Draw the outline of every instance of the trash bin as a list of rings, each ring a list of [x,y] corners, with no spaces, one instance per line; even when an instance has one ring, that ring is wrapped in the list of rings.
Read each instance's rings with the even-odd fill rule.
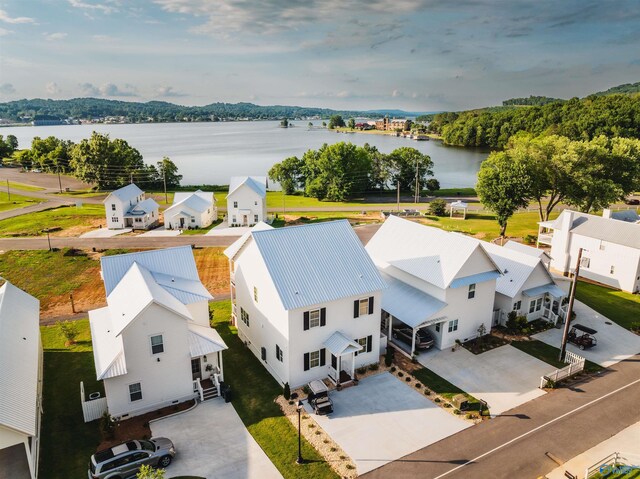
[[[228,385],[226,385],[225,390],[224,399],[226,403],[229,403],[231,401],[232,397],[231,387]]]
[[[461,411],[465,411],[469,410],[469,404],[467,399],[465,395],[461,394],[457,394],[459,395],[454,396],[451,401],[454,406]]]

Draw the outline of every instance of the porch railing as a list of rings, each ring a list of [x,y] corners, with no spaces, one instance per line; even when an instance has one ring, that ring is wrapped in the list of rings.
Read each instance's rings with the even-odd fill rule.
[[[199,397],[200,401],[204,401],[204,393],[199,379],[195,379],[194,381],[193,379],[193,386],[194,394],[197,394],[197,397]]]

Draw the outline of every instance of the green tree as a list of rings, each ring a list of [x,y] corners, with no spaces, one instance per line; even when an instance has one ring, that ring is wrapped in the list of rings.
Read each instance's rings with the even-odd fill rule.
[[[446,215],[446,202],[441,199],[435,199],[429,203],[429,213],[432,215],[441,217]]]
[[[434,178],[431,178],[426,181],[425,186],[429,193],[432,193],[436,191],[440,190],[440,184],[438,180]]]
[[[375,189],[382,190],[387,188],[391,175],[389,163],[386,155],[378,150],[375,146],[366,143],[362,146],[369,156],[371,162],[370,185],[370,189]]]
[[[11,150],[11,152],[13,152],[18,149],[18,141],[16,136],[11,134],[6,136],[5,142]]]
[[[284,119],[280,121],[280,127],[287,128],[289,126],[289,122],[287,118]]]
[[[293,194],[304,182],[303,161],[297,157],[293,156],[285,159],[283,161],[272,166],[268,173],[269,178],[279,183],[286,194]]]
[[[0,135],[0,159],[8,157],[12,154],[14,150],[11,147],[9,143],[5,140],[4,141],[3,135]]]
[[[519,208],[528,206],[531,183],[526,166],[522,161],[515,157],[510,155],[508,151],[503,152],[492,152],[482,164],[478,176],[476,191],[483,205],[495,213],[500,227],[500,235],[504,237],[509,219]]]
[[[356,123],[354,118],[350,118],[348,121],[347,125],[349,129],[355,129],[355,127]]]
[[[158,177],[159,181],[163,183],[163,185],[166,180],[166,185],[168,189],[173,188],[180,186],[180,182],[183,176],[178,173],[178,168],[172,160],[165,156],[162,160],[157,163],[157,167]]]
[[[341,115],[336,114],[331,116],[329,121],[328,126],[329,129],[333,129],[346,126],[345,125],[345,123]]]
[[[65,338],[67,346],[75,343],[75,339],[79,333],[79,328],[76,322],[67,320],[65,321],[59,321],[56,323],[59,328],[61,335]]]
[[[429,156],[414,148],[408,147],[401,147],[394,150],[386,156],[392,182],[395,184],[399,181],[401,190],[414,190],[416,183],[416,174],[420,185],[424,185],[428,176],[433,176],[433,162]]]
[[[31,145],[31,159],[33,166],[48,172],[59,172],[66,173],[69,171],[70,157],[70,152],[74,145],[71,141],[58,139],[52,135],[43,139],[38,137],[33,138]]]

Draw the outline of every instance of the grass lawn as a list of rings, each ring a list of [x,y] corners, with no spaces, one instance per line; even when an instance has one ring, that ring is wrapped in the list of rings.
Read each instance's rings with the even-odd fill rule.
[[[86,226],[92,220],[98,220],[103,222],[105,213],[103,205],[94,205],[86,204],[81,207],[69,206],[60,207],[48,210],[31,213],[0,221],[0,236],[38,236],[46,234],[44,230],[50,228],[62,228],[63,230],[78,226]]]
[[[537,340],[533,339],[528,341],[512,341],[510,344],[514,347],[538,359],[559,369],[568,365],[558,360],[560,349]],[[603,370],[603,368],[597,364],[587,360],[585,363],[585,372],[592,373]]]
[[[24,207],[42,202],[43,200],[37,198],[33,198],[12,193],[10,196],[12,200],[9,200],[9,196],[5,190],[0,192],[0,211],[5,211]],[[2,187],[1,183],[0,187]]]
[[[413,375],[421,382],[430,389],[445,398],[446,400],[451,401],[454,396],[458,394],[462,394],[465,395],[473,411],[479,409],[480,401],[476,398],[472,396],[429,369],[424,367],[413,372]]]
[[[606,474],[597,473],[590,478],[593,479],[640,479],[640,468],[634,467],[624,472],[614,472]],[[627,467],[623,465],[619,465],[620,469]]]
[[[442,197],[453,197],[460,196],[469,197],[473,197],[477,196],[474,188],[450,188],[446,189],[441,189],[434,192],[427,193],[429,196]]]
[[[61,479],[86,477],[88,460],[100,441],[98,422],[84,424],[80,400],[80,380],[84,381],[86,393],[97,391],[104,393],[101,383],[96,382],[89,328],[89,323],[87,319],[78,321],[80,332],[75,345],[66,348],[57,326],[42,327],[41,332],[44,351],[44,383],[39,475],[41,479]]]
[[[211,304],[214,315],[213,324],[230,349],[224,352],[225,378],[231,386],[233,395],[232,404],[248,430],[283,476],[288,479],[317,478],[334,478],[338,477],[326,462],[303,437],[302,443],[302,454],[307,462],[301,466],[296,464],[298,439],[296,430],[274,402],[275,397],[282,393],[282,389],[252,353],[238,338],[236,328],[230,325],[231,305],[229,300]]]
[[[287,212],[284,216],[287,225],[308,224],[343,219],[347,219],[352,223],[373,223],[382,222],[379,212],[371,211],[363,215],[358,211],[339,211],[335,212],[329,211],[319,211],[309,212],[300,211],[296,212]],[[280,226],[284,226],[283,218],[283,214],[278,214],[278,220],[275,220],[272,226],[276,227]]]
[[[597,311],[624,328],[631,330],[634,323],[637,329],[640,329],[640,296],[580,281],[576,290],[576,295],[577,299]]]
[[[44,188],[28,184],[17,182],[9,181],[9,187],[19,189],[25,191],[42,191],[46,189]],[[2,186],[6,186],[6,182],[5,181],[2,185]]]

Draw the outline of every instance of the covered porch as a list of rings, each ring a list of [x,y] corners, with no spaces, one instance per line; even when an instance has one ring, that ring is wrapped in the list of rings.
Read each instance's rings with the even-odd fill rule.
[[[383,277],[388,286],[382,295],[382,332],[387,335],[387,341],[410,358],[416,353],[416,335],[418,330],[442,323],[447,320],[446,316],[436,314],[446,307],[447,303],[432,296],[388,275],[383,273]],[[406,326],[412,330],[411,344],[403,342],[394,336],[393,329],[399,326]],[[435,346],[439,346],[439,337],[435,335]]]
[[[201,401],[209,398],[217,396],[220,390],[220,384],[224,379],[223,358],[221,352],[228,348],[217,331],[214,329],[194,324],[189,324],[189,345],[191,360],[191,371],[194,387],[194,391]]]
[[[541,244],[551,246],[554,231],[552,227],[555,222],[553,221],[538,222],[539,228],[538,235],[536,245],[537,248]]]
[[[324,345],[330,354],[329,371],[329,379],[338,386],[350,383],[355,378],[355,358],[358,352],[364,349],[359,343],[350,339],[342,332],[336,331],[325,341]]]
[[[567,309],[567,305],[563,305],[563,299],[568,295],[563,289],[554,284],[548,284],[521,291],[524,298],[528,299],[528,304],[522,306],[526,308],[526,316],[529,321],[542,318],[555,324],[559,321],[562,322],[566,317]],[[535,306],[534,311],[531,311],[532,305],[535,300]]]

